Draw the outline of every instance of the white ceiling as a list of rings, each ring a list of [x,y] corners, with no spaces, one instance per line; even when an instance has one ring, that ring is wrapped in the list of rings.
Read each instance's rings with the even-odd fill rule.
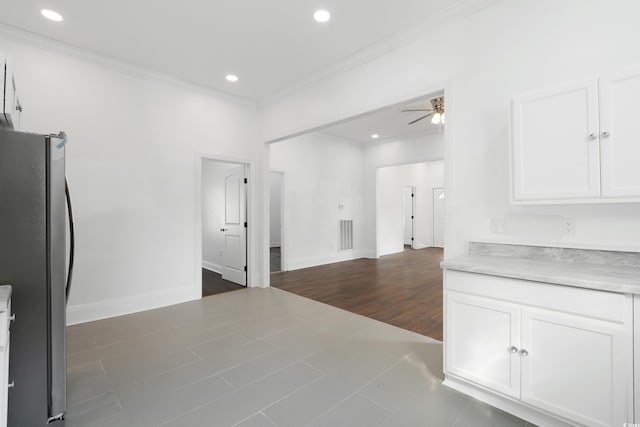
[[[407,123],[420,117],[426,113],[414,112],[402,113],[403,109],[414,109],[431,108],[430,98],[444,94],[440,92],[423,98],[399,105],[391,106],[366,115],[324,128],[320,132],[361,144],[370,144],[379,142],[419,136],[438,132],[441,130],[440,126],[431,124],[430,117],[411,125]],[[371,134],[379,134],[379,139],[372,139]]]
[[[413,28],[464,1],[458,0],[211,0],[160,1],[156,0],[0,0],[0,23],[36,34],[186,81],[254,100],[261,100],[309,78],[398,33]],[[62,23],[53,23],[39,15],[42,8],[55,9],[65,17]],[[313,12],[320,8],[328,9],[332,15],[330,23],[320,24],[313,20]],[[240,76],[239,83],[231,84],[224,79],[227,72]]]

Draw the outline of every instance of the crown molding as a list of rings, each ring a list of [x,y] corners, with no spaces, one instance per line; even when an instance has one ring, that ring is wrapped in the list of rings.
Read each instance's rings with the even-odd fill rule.
[[[170,75],[157,72],[105,55],[32,32],[0,22],[0,35],[11,40],[28,44],[33,47],[49,52],[54,52],[78,59],[91,64],[99,66],[140,79],[184,89],[245,106],[252,107],[257,109],[258,105],[256,101],[220,90],[188,81]]]
[[[472,15],[490,7],[505,0],[460,0],[430,16],[427,20],[372,44],[350,55],[341,61],[318,72],[282,90],[258,100],[258,107],[263,108],[278,101],[296,92],[328,80],[371,62],[387,54],[410,44],[423,35],[430,33],[446,24]]]

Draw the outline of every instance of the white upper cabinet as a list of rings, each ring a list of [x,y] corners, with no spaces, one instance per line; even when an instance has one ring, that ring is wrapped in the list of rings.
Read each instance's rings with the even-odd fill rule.
[[[631,72],[605,77],[600,80],[600,138],[602,161],[602,195],[607,198],[628,197],[640,197],[640,168],[637,163],[640,158],[640,69]]]
[[[636,167],[640,154],[640,69],[631,72],[575,83],[552,89],[528,93],[514,98],[512,108],[511,164],[512,182],[512,199],[514,203],[590,203],[640,201],[640,168]]]
[[[518,201],[537,200],[556,200],[598,197],[600,193],[600,166],[598,136],[598,80],[591,80],[553,89],[526,94],[515,98],[513,102],[513,127],[512,164],[514,199]]]

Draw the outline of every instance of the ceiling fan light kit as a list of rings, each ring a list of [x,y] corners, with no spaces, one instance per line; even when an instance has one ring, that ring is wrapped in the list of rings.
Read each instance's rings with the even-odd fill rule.
[[[444,96],[440,96],[431,99],[430,101],[432,108],[428,109],[412,109],[402,110],[402,112],[424,112],[428,114],[426,114],[408,123],[410,125],[414,124],[431,116],[433,116],[430,123],[437,125],[443,125],[445,122],[445,113]]]

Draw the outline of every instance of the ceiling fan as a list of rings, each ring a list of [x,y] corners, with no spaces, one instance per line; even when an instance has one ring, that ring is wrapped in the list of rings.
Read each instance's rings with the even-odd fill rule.
[[[402,110],[402,112],[426,112],[428,113],[408,123],[410,125],[414,124],[418,122],[431,116],[433,116],[431,122],[432,123],[438,125],[444,124],[445,120],[445,113],[444,96],[440,96],[431,99],[430,101],[432,108],[428,109],[412,109]]]

